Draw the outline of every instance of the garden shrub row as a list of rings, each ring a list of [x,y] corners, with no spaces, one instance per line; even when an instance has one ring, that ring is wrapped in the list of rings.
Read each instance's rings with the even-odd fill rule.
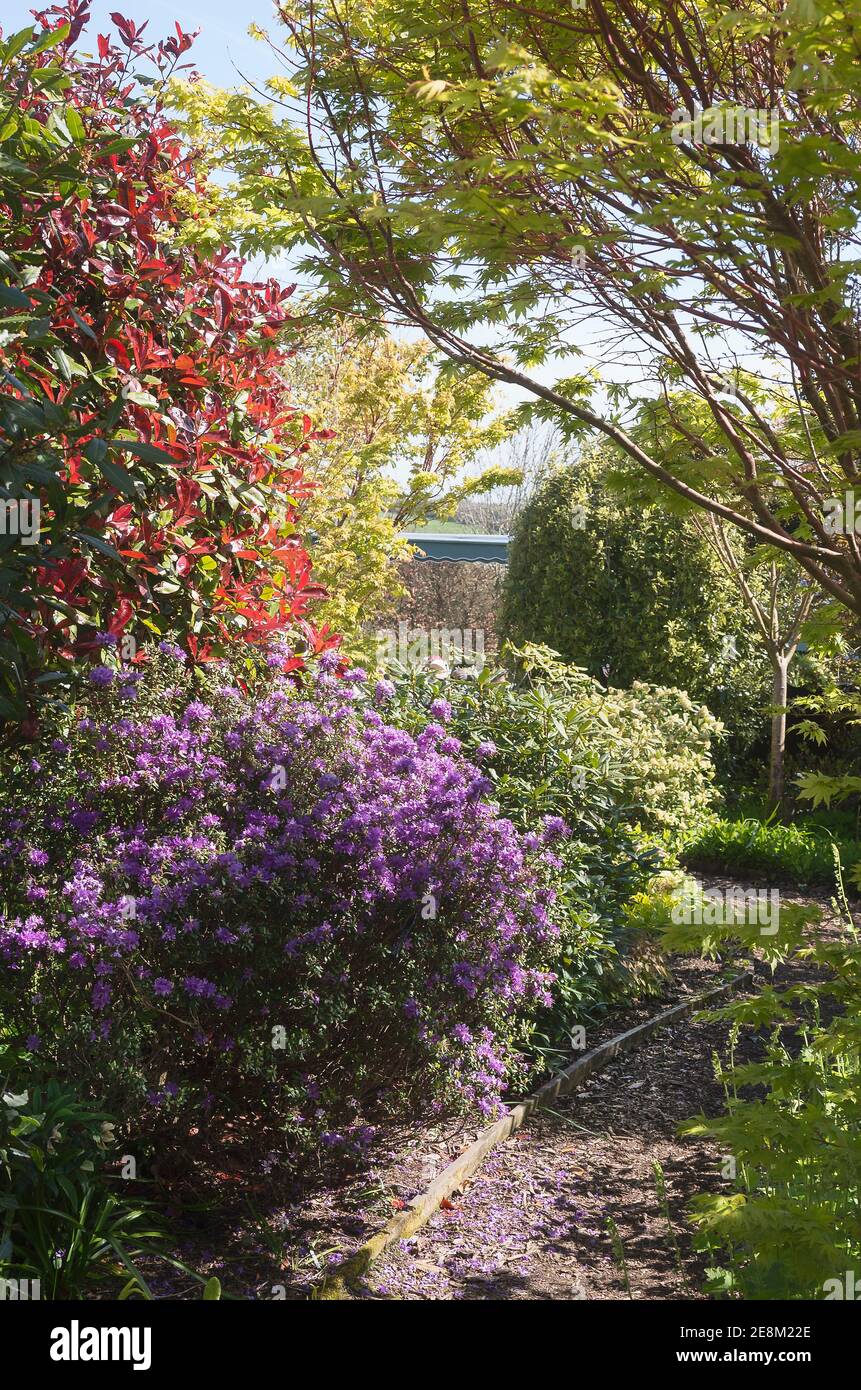
[[[333,653],[320,659],[314,677],[282,673],[290,653],[191,670],[180,648],[166,642],[143,670],[126,666],[109,643],[90,677],[90,695],[72,718],[56,714],[56,737],[36,754],[21,751],[3,792],[0,827],[3,910],[0,926],[0,1009],[6,1026],[37,1063],[78,1086],[149,1146],[237,1127],[261,1144],[360,1152],[370,1143],[376,1117],[416,1100],[495,1111],[506,1089],[523,1082],[541,1052],[565,1050],[571,1028],[629,984],[626,906],[667,858],[667,846],[644,834],[643,822],[667,834],[662,804],[672,758],[657,757],[651,809],[633,804],[619,744],[644,737],[623,729],[617,705],[577,672],[567,674],[543,653],[512,654],[512,669],[440,687],[427,677],[369,683],[360,669],[339,673]],[[672,708],[670,722],[696,723],[682,696],[646,691],[645,699]],[[707,730],[688,758],[699,762],[707,788]],[[567,704],[547,682],[567,680]]]

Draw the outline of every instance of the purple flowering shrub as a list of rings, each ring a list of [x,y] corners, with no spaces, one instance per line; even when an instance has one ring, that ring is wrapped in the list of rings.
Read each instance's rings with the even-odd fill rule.
[[[356,1147],[368,1140],[376,1113],[415,1101],[466,1104],[491,1114],[511,1079],[522,1079],[521,1046],[533,1014],[547,1001],[558,937],[548,917],[556,859],[541,837],[524,837],[486,800],[490,784],[438,721],[414,735],[388,725],[360,691],[361,672],[338,679],[325,656],[314,680],[273,677],[246,692],[224,670],[193,680],[168,648],[140,678],[96,676],[87,706],[48,747],[7,773],[0,803],[0,1018],[58,1075],[74,1081],[143,1138],[220,1134],[224,1124],[248,1136]]]

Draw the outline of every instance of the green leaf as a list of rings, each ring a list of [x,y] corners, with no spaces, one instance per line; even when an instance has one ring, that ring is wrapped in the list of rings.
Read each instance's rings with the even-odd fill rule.
[[[30,299],[24,292],[13,286],[9,286],[0,284],[0,304],[5,304],[11,307],[23,309],[29,311],[33,308]]]
[[[90,326],[73,307],[69,306],[69,311],[72,317],[80,329],[94,342],[98,341],[95,334]]]
[[[129,474],[127,470],[120,465],[105,458],[97,465],[102,473],[112,485],[127,496],[134,499],[140,497],[144,490],[142,482]]]
[[[168,466],[174,470],[177,466],[177,459],[171,454],[157,446],[142,441],[118,438],[109,440],[111,446],[125,450],[146,461],[162,467]]]
[[[18,176],[25,175],[30,176],[32,172],[29,166],[17,159],[0,151],[0,172]]]
[[[121,465],[107,458],[107,446],[102,439],[92,439],[85,448],[84,454],[100,471],[111,485],[127,496],[133,499],[140,497],[144,490],[141,480],[135,478]]]
[[[70,24],[67,22],[54,29],[45,31],[29,50],[31,55],[38,54],[61,43],[69,36]]]
[[[84,125],[79,113],[74,107],[68,107],[65,112],[64,118],[67,129],[71,137],[75,144],[82,144],[86,137],[86,133]]]
[[[11,35],[7,41],[0,45],[0,61],[6,66],[23,50],[32,37],[35,27],[31,25]]]
[[[125,566],[122,556],[107,542],[101,537],[92,533],[76,531],[72,533],[75,539],[87,546],[96,550],[122,565]]]

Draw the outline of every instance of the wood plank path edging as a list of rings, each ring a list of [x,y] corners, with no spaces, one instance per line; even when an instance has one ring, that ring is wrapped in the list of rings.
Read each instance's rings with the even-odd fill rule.
[[[405,1209],[397,1213],[351,1256],[334,1270],[326,1274],[310,1295],[312,1301],[350,1298],[349,1286],[361,1278],[384,1250],[395,1242],[408,1238],[427,1223],[442,1201],[451,1196],[480,1166],[488,1154],[520,1128],[531,1114],[571,1091],[615,1058],[633,1050],[661,1028],[678,1018],[752,981],[752,971],[748,969],[710,990],[695,996],[612,1038],[586,1053],[537,1089],[533,1094],[483,1130],[472,1144],[440,1173],[423,1192],[414,1197]]]

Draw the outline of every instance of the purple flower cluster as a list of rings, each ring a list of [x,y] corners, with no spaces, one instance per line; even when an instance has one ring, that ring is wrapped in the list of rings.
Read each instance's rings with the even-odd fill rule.
[[[0,817],[0,867],[12,905],[0,919],[0,1013],[17,1031],[42,1038],[42,1052],[111,1096],[114,1108],[129,1117],[148,1107],[195,1125],[214,1114],[249,1126],[260,1139],[274,1130],[314,1142],[319,1135],[366,1133],[364,1096],[385,1107],[419,1096],[447,1105],[459,1097],[491,1114],[516,1070],[524,1021],[548,999],[557,944],[548,913],[552,898],[545,841],[525,838],[486,800],[491,784],[438,722],[414,736],[386,724],[373,706],[358,699],[360,681],[340,681],[324,661],[315,682],[298,690],[282,677],[271,678],[262,696],[250,697],[225,684],[192,696],[188,683],[153,692],[154,673],[137,683],[142,699],[132,708],[108,685],[46,760],[33,787],[4,796]],[[433,716],[446,721],[451,713],[437,700]]]

